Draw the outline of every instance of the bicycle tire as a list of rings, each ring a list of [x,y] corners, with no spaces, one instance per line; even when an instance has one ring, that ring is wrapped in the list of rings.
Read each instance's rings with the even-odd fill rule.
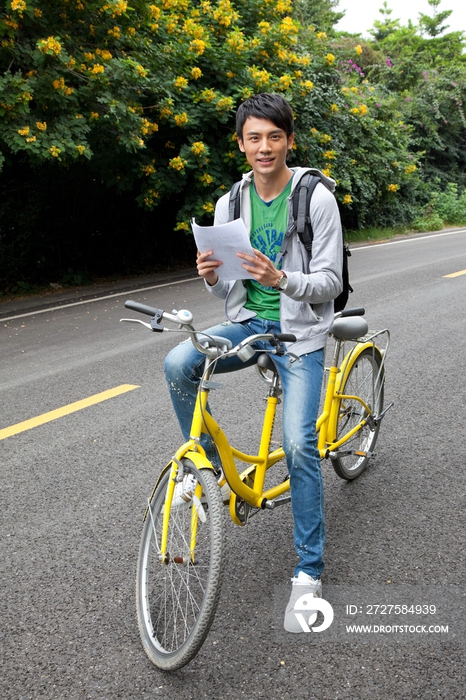
[[[339,388],[339,393],[360,397],[371,410],[372,415],[377,416],[382,412],[384,391],[384,375],[382,355],[379,349],[371,346],[354,353],[350,358]],[[374,450],[380,427],[379,423],[372,431],[367,424],[360,430],[340,448],[340,454],[331,459],[333,468],[339,477],[346,480],[353,480],[363,472],[370,460],[370,453]],[[335,435],[337,441],[354,427],[368,414],[361,404],[354,400],[342,398],[338,400],[338,408],[335,412]],[[353,452],[366,453],[357,455]]]
[[[170,512],[167,550],[169,554],[168,563],[162,563],[158,547],[161,532],[164,503],[170,474],[169,470],[162,478],[151,499],[142,534],[137,568],[136,587],[137,614],[140,634],[144,649],[152,662],[159,668],[166,671],[173,671],[187,664],[199,651],[208,633],[218,606],[224,570],[225,544],[224,514],[219,488],[214,474],[208,469],[198,470],[190,460],[184,459],[182,463],[184,474],[193,474],[202,487],[202,503],[204,522],[198,516],[194,562],[190,549],[192,512],[197,508],[192,501],[181,506],[172,506]]]

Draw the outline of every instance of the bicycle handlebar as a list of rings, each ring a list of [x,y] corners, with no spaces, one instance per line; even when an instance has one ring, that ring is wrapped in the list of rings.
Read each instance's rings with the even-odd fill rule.
[[[335,314],[335,318],[342,318],[354,316],[364,316],[365,314],[365,308],[361,307],[357,307],[355,308],[345,309]]]
[[[285,353],[284,342],[296,342],[296,336],[292,334],[278,333],[258,334],[245,339],[233,349],[228,339],[217,337],[210,337],[204,333],[196,331],[192,325],[193,315],[190,311],[186,310],[175,311],[168,313],[160,309],[136,302],[131,300],[127,300],[124,307],[152,317],[150,324],[140,321],[135,321],[144,325],[153,331],[161,332],[165,330],[159,321],[164,319],[182,327],[190,334],[193,344],[199,352],[214,357],[230,357],[237,354],[245,363],[255,354],[256,350],[250,346],[256,342],[267,341],[276,349],[271,352],[281,355]],[[346,309],[335,314],[335,319],[356,316],[361,316],[365,315],[365,309],[361,307]],[[128,322],[133,319],[121,319]]]

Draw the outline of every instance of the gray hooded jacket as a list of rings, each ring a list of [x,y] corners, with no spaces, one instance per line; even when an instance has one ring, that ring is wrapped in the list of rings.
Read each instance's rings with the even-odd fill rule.
[[[286,231],[282,267],[288,278],[287,288],[280,294],[280,324],[282,333],[293,333],[297,339],[295,343],[288,343],[287,348],[297,355],[302,355],[324,347],[329,328],[333,320],[333,300],[342,292],[342,240],[340,216],[334,195],[335,182],[316,169],[304,168],[294,168],[291,194],[288,199],[289,223]],[[292,193],[305,171],[320,176],[321,181],[314,190],[310,206],[310,215],[313,231],[312,260],[301,242],[292,223]],[[225,315],[231,322],[242,322],[254,317],[255,313],[243,307],[247,297],[246,288],[242,280],[227,282],[219,280],[214,286],[205,285],[210,292],[225,300]],[[250,189],[253,173],[244,174],[240,192],[241,200],[241,216],[248,231],[251,225]],[[215,226],[229,221],[229,192],[217,202],[215,213]]]

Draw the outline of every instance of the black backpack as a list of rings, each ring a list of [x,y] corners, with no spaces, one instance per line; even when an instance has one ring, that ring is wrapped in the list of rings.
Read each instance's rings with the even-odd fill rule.
[[[300,239],[312,258],[312,252],[313,232],[309,214],[311,197],[316,186],[321,180],[319,177],[308,172],[304,174],[294,191],[292,204],[293,222]],[[349,295],[353,290],[349,282],[348,259],[351,255],[350,249],[345,242],[342,234],[343,258],[342,271],[343,289],[341,293],[334,301],[334,312],[343,311],[347,303]],[[229,209],[229,221],[240,218],[240,198],[239,193],[242,180],[234,184],[230,192]]]

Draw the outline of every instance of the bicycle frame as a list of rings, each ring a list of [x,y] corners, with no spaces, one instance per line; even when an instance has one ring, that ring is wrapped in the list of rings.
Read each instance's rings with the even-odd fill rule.
[[[207,369],[198,391],[191,427],[190,438],[176,453],[172,462],[172,477],[167,494],[167,502],[171,502],[173,495],[175,478],[182,458],[189,458],[197,468],[213,468],[200,444],[201,434],[206,433],[212,437],[220,457],[225,477],[232,491],[230,502],[230,516],[237,525],[245,525],[238,517],[236,510],[237,499],[240,499],[253,508],[274,508],[274,500],[285,494],[290,488],[289,479],[264,491],[265,476],[268,469],[286,456],[282,447],[270,452],[270,448],[279,396],[278,383],[269,390],[262,428],[258,454],[245,454],[231,445],[225,433],[207,409],[208,394],[212,386],[209,381],[214,371]],[[340,389],[344,382],[349,361],[355,352],[360,352],[366,348],[375,348],[374,338],[389,331],[384,330],[375,332],[360,340],[355,342],[353,347],[347,354],[340,368],[338,365],[341,349],[344,345],[344,340],[336,339],[331,365],[328,369],[328,375],[322,412],[317,421],[318,449],[321,459],[328,458],[331,449],[333,453],[367,424],[368,420],[364,418],[336,442],[335,428],[341,399],[350,399],[360,402],[367,416],[371,414],[370,409],[360,397],[341,394]],[[234,459],[250,465],[240,475]],[[251,477],[252,486],[245,483],[246,477]],[[162,554],[164,551],[165,537],[162,541]],[[168,527],[168,507],[166,517]],[[166,536],[165,522],[164,531]]]

